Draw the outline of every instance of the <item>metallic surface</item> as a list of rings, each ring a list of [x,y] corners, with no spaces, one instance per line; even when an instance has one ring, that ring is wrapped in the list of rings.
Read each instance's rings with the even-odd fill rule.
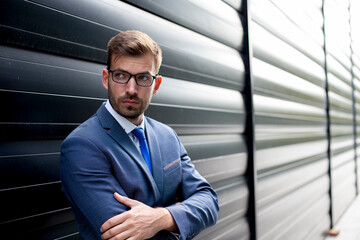
[[[108,96],[101,82],[101,72],[106,62],[106,47],[108,39],[120,31],[136,29],[146,32],[160,44],[165,58],[159,74],[163,75],[163,83],[146,114],[173,127],[188,151],[196,168],[212,184],[219,196],[220,211],[218,223],[200,234],[196,239],[260,239],[265,240],[312,239],[325,239],[324,232],[339,220],[360,190],[360,173],[357,161],[360,155],[360,40],[355,34],[359,29],[358,11],[352,11],[357,1],[313,0],[250,0],[177,1],[157,0],[149,1],[83,0],[71,1],[41,0],[2,0],[0,6],[0,103],[3,110],[0,119],[0,228],[5,235],[14,231],[29,238],[42,239],[79,239],[76,224],[69,205],[62,192],[59,176],[59,151],[62,140],[77,126],[91,116]],[[254,133],[254,151],[250,146],[250,132]],[[251,21],[247,22],[247,10],[250,10]],[[249,123],[249,115],[255,118]],[[250,175],[252,167],[256,172]]]

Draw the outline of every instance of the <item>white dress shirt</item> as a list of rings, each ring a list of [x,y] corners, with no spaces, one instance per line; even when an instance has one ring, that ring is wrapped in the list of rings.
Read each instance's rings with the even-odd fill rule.
[[[141,153],[139,141],[137,138],[132,132],[135,128],[139,127],[143,129],[145,132],[145,128],[144,119],[142,121],[139,126],[137,126],[116,112],[111,105],[108,99],[105,105],[106,108],[109,112],[116,120],[125,131],[128,135],[133,141]]]

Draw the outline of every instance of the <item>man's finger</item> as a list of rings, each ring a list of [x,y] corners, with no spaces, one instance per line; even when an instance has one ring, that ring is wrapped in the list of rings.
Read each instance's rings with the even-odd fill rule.
[[[111,228],[118,225],[122,223],[126,220],[126,214],[125,216],[124,213],[115,216],[109,219],[101,226],[100,231],[103,233]],[[115,192],[114,195],[115,199],[119,202],[129,207],[130,208],[132,208],[137,205],[142,203],[135,200],[122,196],[119,194]]]
[[[119,202],[131,208],[138,204],[139,204],[139,202],[135,200],[122,196],[116,192],[114,194],[115,199]]]
[[[115,226],[120,224],[126,220],[126,219],[123,218],[123,215],[119,214],[121,215],[117,215],[109,219],[101,226],[100,231],[103,233],[109,229]]]
[[[116,236],[116,239],[122,240],[125,239],[129,239],[127,238],[131,237],[131,232],[126,228],[127,227],[122,225],[124,224],[120,224],[120,225],[115,226],[109,229],[102,234],[101,238],[105,240],[110,239],[111,239]]]

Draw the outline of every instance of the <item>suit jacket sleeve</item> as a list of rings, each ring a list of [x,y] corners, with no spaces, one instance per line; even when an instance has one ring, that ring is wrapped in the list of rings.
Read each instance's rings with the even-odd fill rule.
[[[183,145],[179,142],[181,154],[182,180],[181,189],[182,203],[172,205],[167,208],[171,213],[179,228],[182,239],[191,239],[204,229],[216,223],[219,209],[217,195],[206,180],[196,171],[193,164],[191,164],[190,159]]]
[[[79,227],[83,238],[88,239],[101,239],[100,226],[108,219],[127,210],[125,206],[117,202],[113,195],[116,190],[121,195],[127,196],[120,185],[114,178],[111,171],[111,164],[108,159],[100,149],[90,140],[83,137],[73,136],[63,142],[61,154],[61,177],[64,193],[68,198],[78,222],[80,222]]]

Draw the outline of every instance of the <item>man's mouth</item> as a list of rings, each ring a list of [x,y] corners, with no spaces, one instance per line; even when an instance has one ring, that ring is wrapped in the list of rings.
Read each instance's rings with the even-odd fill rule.
[[[123,100],[122,102],[124,105],[131,106],[137,105],[139,102],[135,100],[131,100],[127,99],[129,100]]]

